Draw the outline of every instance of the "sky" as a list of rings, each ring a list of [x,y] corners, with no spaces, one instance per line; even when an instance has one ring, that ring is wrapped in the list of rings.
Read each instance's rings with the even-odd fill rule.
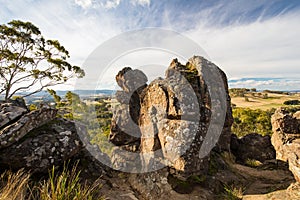
[[[93,65],[87,65],[90,55],[100,46],[120,35],[133,31],[148,28],[158,28],[175,32],[191,40],[199,45],[204,56],[221,68],[227,75],[230,87],[242,87],[262,89],[285,90],[300,90],[300,0],[176,0],[0,0],[0,23],[4,24],[14,19],[29,21],[39,27],[42,33],[46,38],[59,40],[69,51],[71,57],[69,61],[73,64],[81,66],[86,70],[86,77],[80,81],[74,80],[65,85],[54,89],[116,89],[114,78],[115,74],[125,66],[131,66],[145,71],[150,80],[162,75],[173,58],[177,57],[176,52],[169,52],[162,49],[141,49],[129,51],[125,54],[115,58],[108,66],[102,63],[101,59],[97,59]],[[179,60],[183,63],[187,61],[179,55]],[[106,53],[115,51],[115,49],[107,49]],[[176,44],[176,40],[171,41]],[[181,44],[177,44],[179,49]]]

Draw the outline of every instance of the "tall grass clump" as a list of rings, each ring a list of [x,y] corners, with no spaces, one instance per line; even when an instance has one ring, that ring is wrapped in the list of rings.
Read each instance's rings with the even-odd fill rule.
[[[0,186],[0,200],[101,200],[104,198],[100,196],[99,190],[100,190],[102,186],[100,183],[100,179],[97,180],[90,185],[87,184],[87,182],[83,183],[80,178],[80,172],[77,171],[77,166],[75,163],[74,168],[70,169],[65,165],[62,171],[60,172],[57,171],[54,166],[49,172],[49,176],[45,181],[35,182],[30,179],[31,175],[32,174],[24,172],[24,170],[20,170],[14,173],[9,171],[5,172],[1,175]]]
[[[26,197],[28,189],[28,185],[30,177],[30,174],[27,173],[22,170],[17,171],[19,172],[14,173],[10,171],[5,171],[1,176],[1,181],[0,196],[0,200],[19,200],[26,199]]]
[[[43,182],[39,188],[40,192],[40,199],[45,200],[86,200],[103,199],[97,195],[98,189],[100,189],[102,185],[96,180],[91,186],[86,183],[82,184],[81,185],[79,175],[81,173],[76,171],[76,164],[72,169],[68,170],[69,169],[65,166],[62,172],[57,174],[54,167],[52,169],[49,174],[49,179]]]
[[[244,192],[244,188],[238,187],[240,188],[238,188],[233,185],[226,185],[225,183],[224,188],[224,192],[222,196],[220,197],[224,200],[241,200],[243,197]]]

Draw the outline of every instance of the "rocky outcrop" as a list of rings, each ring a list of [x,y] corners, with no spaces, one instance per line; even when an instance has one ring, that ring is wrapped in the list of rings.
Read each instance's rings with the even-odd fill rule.
[[[267,135],[268,136],[263,136],[259,134],[252,133],[245,136],[241,138],[239,138],[234,134],[232,134],[231,143],[231,150],[232,154],[236,157],[236,161],[243,163],[245,163],[248,159],[257,160],[261,162],[262,163],[268,160],[272,160],[276,158],[276,153],[274,148],[271,143],[271,137]]]
[[[66,161],[76,154],[83,148],[83,144],[78,136],[76,127],[74,123],[63,119],[56,119],[31,131],[27,133],[25,138],[20,138],[22,141],[13,144],[7,148],[0,150],[0,160],[1,166],[6,166],[5,168],[19,169],[24,168],[32,170],[32,172],[46,172],[52,165],[61,166],[65,160]]]
[[[120,104],[118,108],[114,112],[111,129],[110,141],[118,146],[118,151],[128,148],[132,151],[138,152],[137,157],[125,155],[121,156],[114,151],[114,163],[124,163],[125,159],[138,160],[144,172],[148,172],[163,166],[161,165],[170,167],[169,173],[183,180],[195,174],[207,173],[208,169],[210,153],[213,147],[217,150],[229,150],[231,133],[230,130],[233,119],[232,117],[226,75],[215,65],[202,57],[194,56],[184,66],[175,59],[174,59],[167,70],[165,79],[159,78],[146,85],[147,79],[145,75],[139,70],[133,70],[127,67],[120,71],[116,77],[117,84],[124,90],[116,92],[116,97]],[[225,118],[223,122],[221,118]]]
[[[57,113],[57,110],[49,108],[41,108],[43,109],[36,110],[32,112],[27,113],[24,115],[20,117],[21,118],[14,123],[13,123],[8,126],[4,127],[0,132],[0,149],[2,149],[9,146],[18,141],[23,137],[29,132],[35,128],[44,124],[54,119]]]
[[[84,168],[84,170],[92,176],[97,173],[99,177],[103,172],[104,166],[89,153],[96,150],[98,155],[102,154],[100,150],[89,143],[88,139],[84,140],[84,138],[87,134],[86,128],[79,123],[64,119],[56,118],[57,110],[55,109],[45,107],[31,112],[28,111],[25,105],[14,101],[9,102],[1,102],[0,105],[1,110],[0,115],[1,122],[3,122],[0,131],[0,166],[1,170],[8,169],[18,170],[23,168],[33,173],[47,174],[49,169],[53,166],[62,166],[66,161],[73,160],[73,161],[80,160],[77,168]],[[88,167],[83,165],[84,161],[90,163]]]
[[[138,150],[139,146],[140,130],[137,125],[140,113],[140,94],[142,90],[146,87],[147,78],[144,73],[139,70],[133,70],[127,66],[116,75],[116,81],[123,91],[116,91],[116,100],[120,103],[114,111],[111,126],[111,133],[109,139],[112,143],[118,146],[122,146],[126,145],[133,146],[133,151]]]
[[[17,104],[13,102],[5,102],[1,103],[0,101],[0,129],[15,121],[24,114],[28,112],[27,108],[25,107],[21,107]]]
[[[294,174],[295,179],[300,183],[300,150],[299,152],[300,146],[300,124],[299,111],[293,115],[284,109],[278,108],[272,116],[272,124],[273,134],[271,140],[274,147],[276,151],[276,158],[283,161],[288,162],[290,171]]]

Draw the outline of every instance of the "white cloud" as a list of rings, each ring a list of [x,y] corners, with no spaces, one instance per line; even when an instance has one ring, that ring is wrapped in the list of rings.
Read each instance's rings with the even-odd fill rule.
[[[150,5],[150,0],[131,0],[131,2],[130,0],[131,4],[135,5],[148,6]]]
[[[300,78],[300,59],[299,55],[300,49],[300,28],[299,23],[300,13],[292,13],[285,15],[275,17],[265,21],[258,21],[249,24],[233,25],[222,28],[209,27],[201,25],[196,29],[186,32],[186,35],[196,41],[208,54],[213,62],[214,62],[227,72],[229,78],[233,77],[266,76],[270,77],[279,76],[293,76],[298,75]]]
[[[229,81],[229,87],[232,88],[256,88],[260,90],[266,89],[275,90],[300,90],[300,82],[299,78],[285,78],[279,79],[259,80],[254,80],[250,78],[249,80],[244,78],[245,79],[235,79],[233,82],[231,78]]]
[[[175,28],[187,26],[188,20],[193,24],[199,22],[197,26],[183,34],[195,41],[206,51],[210,59],[224,70],[229,78],[254,77],[300,77],[300,28],[299,23],[300,13],[294,13],[284,14],[261,21],[262,18],[254,22],[245,24],[235,23],[224,26],[214,24],[215,18],[226,21],[228,13],[237,10],[247,11],[252,5],[261,6],[252,2],[245,6],[230,4],[226,8],[222,5],[215,5],[203,10],[199,10],[199,13],[181,13],[177,10],[162,9],[159,16],[153,16],[140,6],[160,6],[161,4],[154,5],[150,0],[128,0],[129,4],[136,6],[138,15],[122,19],[116,17],[113,9],[118,7],[122,12],[124,0],[54,0],[50,1],[42,0],[32,2],[19,0],[0,0],[0,23],[6,23],[14,18],[32,22],[39,27],[46,38],[58,39],[70,52],[71,62],[77,65],[81,65],[90,53],[103,42],[115,36],[130,27],[152,26],[158,24],[162,27]],[[264,85],[270,84],[276,87],[296,87],[300,85],[296,80],[291,81],[285,80],[280,83],[274,82],[246,83]],[[88,73],[86,77],[91,82],[96,81]],[[179,12],[174,25],[174,18],[171,14]],[[143,63],[143,57],[139,56],[139,63]],[[169,63],[170,59],[163,62]]]
[[[106,2],[102,4],[104,8],[109,9],[115,8],[120,4],[121,0],[107,0]]]
[[[85,9],[88,8],[90,8],[92,5],[92,0],[75,0],[75,3]]]

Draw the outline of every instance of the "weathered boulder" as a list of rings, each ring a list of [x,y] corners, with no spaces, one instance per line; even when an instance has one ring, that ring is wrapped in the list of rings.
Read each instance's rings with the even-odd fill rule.
[[[231,143],[231,151],[234,155],[235,156],[237,161],[244,163],[248,160],[246,159],[252,159],[257,160],[263,163],[267,160],[271,160],[275,159],[276,155],[275,149],[274,148],[271,143],[271,137],[267,135],[268,136],[263,136],[259,134],[253,133],[245,136],[239,139],[235,134],[232,134]]]
[[[274,147],[276,151],[276,158],[283,161],[288,162],[290,171],[292,172],[296,180],[300,182],[300,143],[300,132],[299,128],[300,124],[300,120],[296,118],[298,114],[293,115],[284,109],[278,108],[272,116],[272,124],[273,134],[271,140]]]
[[[15,122],[5,127],[1,130],[0,131],[0,149],[2,149],[11,145],[19,140],[23,137],[29,132],[35,128],[40,126],[50,121],[56,117],[57,111],[57,110],[49,108],[41,108],[43,109],[36,110],[32,112],[26,113],[26,114],[22,116]],[[20,110],[18,107],[16,110]]]
[[[0,103],[0,129],[3,127],[7,126],[8,124],[13,122],[23,115],[24,114],[28,112],[27,108],[21,107],[12,102],[3,102],[5,103]]]
[[[167,161],[169,167],[176,169],[169,172],[181,179],[185,179],[194,174],[206,173],[208,169],[209,151],[212,150],[208,147],[204,157],[200,156],[200,151],[209,128],[216,130],[213,134],[217,134],[217,126],[221,126],[222,135],[220,139],[213,136],[208,136],[212,139],[205,141],[212,144],[214,139],[217,141],[224,140],[217,145],[221,149],[228,150],[230,143],[230,129],[232,122],[232,118],[226,78],[225,74],[213,64],[201,57],[194,56],[190,59],[186,65],[179,63],[177,59],[173,60],[166,72],[166,78],[153,81],[148,87],[143,90],[141,101],[141,113],[139,123],[141,130],[141,152],[151,152],[161,149],[163,159]],[[224,124],[213,124],[209,127],[212,118],[212,101],[216,101],[209,96],[209,89],[220,89],[212,86],[208,87],[204,77],[206,72],[217,68],[222,80],[219,80],[225,89],[225,97],[221,97],[220,91],[220,98],[225,98],[227,109],[222,111],[226,112],[226,116]],[[155,160],[155,156],[141,154],[143,159],[145,160],[145,164],[152,165],[151,158]],[[162,158],[157,158],[158,162]]]
[[[147,78],[140,70],[133,70],[127,67],[120,71],[116,77],[117,84],[124,90],[116,92],[116,98],[120,103],[119,107],[114,111],[111,128],[110,141],[124,150],[124,147],[130,147],[131,143],[135,145],[135,151],[140,152],[140,158],[126,155],[120,157],[116,154],[120,148],[113,153],[114,157],[113,163],[125,163],[122,158],[132,160],[140,159],[143,165],[144,171],[150,171],[163,164],[169,166],[171,174],[183,180],[194,174],[207,173],[208,169],[210,152],[215,145],[215,150],[229,150],[231,133],[230,129],[233,121],[230,104],[226,75],[215,65],[202,57],[195,56],[190,59],[186,65],[180,64],[177,59],[173,60],[166,72],[166,79],[159,78],[146,85]],[[214,92],[215,96],[211,96],[210,92]],[[218,120],[224,117],[224,121]],[[136,145],[138,142],[140,146]]]
[[[115,107],[112,120],[111,126],[111,130],[109,140],[114,144],[118,146],[131,144],[134,146],[139,146],[140,130],[138,126],[138,120],[140,113],[140,94],[142,90],[146,87],[147,78],[145,74],[139,70],[133,70],[129,67],[125,67],[124,69],[119,72],[116,76],[116,81],[123,91],[116,91],[116,98],[120,104],[116,107]]]
[[[79,152],[83,147],[83,145],[79,137],[77,132],[78,130],[73,122],[68,121],[63,119],[55,119],[50,122],[32,130],[26,133],[26,136],[22,138],[7,148],[2,149],[0,152],[0,163],[1,167],[15,169],[15,170],[23,168],[31,170],[32,172],[45,173],[50,169],[52,165],[61,166],[65,160],[66,161]]]
[[[141,71],[137,69],[133,70],[129,67],[124,67],[116,76],[116,81],[119,86],[125,91],[129,93],[137,90],[141,87],[145,86],[148,80],[145,74]]]
[[[17,101],[12,101],[8,102],[0,102],[1,116],[8,116],[10,120],[4,123],[0,130],[0,170],[10,169],[17,170],[23,168],[33,173],[47,174],[49,169],[53,166],[62,166],[66,161],[73,160],[73,161],[80,160],[78,166],[85,174],[89,174],[89,177],[98,177],[103,173],[106,168],[97,159],[94,155],[100,155],[102,160],[106,157],[98,148],[90,144],[85,126],[77,122],[64,119],[56,118],[57,110],[45,107],[31,112],[28,111],[24,104]],[[107,164],[110,160],[106,155]],[[84,166],[84,163],[91,163],[87,166]]]

